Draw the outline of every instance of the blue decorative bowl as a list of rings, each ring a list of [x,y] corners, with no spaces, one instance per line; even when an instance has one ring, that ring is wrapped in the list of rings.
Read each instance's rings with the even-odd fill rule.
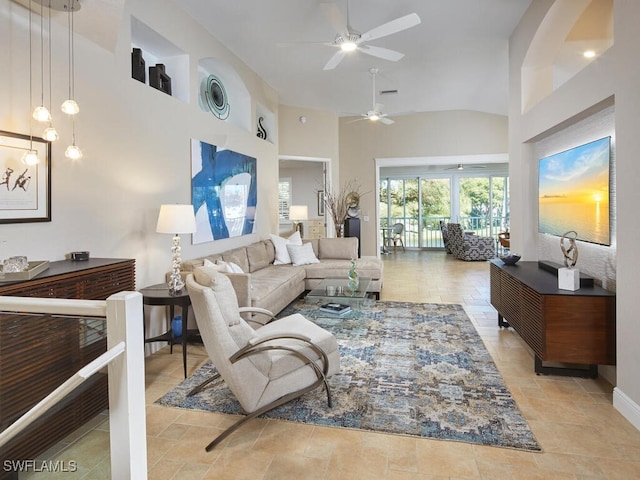
[[[512,254],[505,256],[501,256],[500,259],[507,265],[514,265],[520,260],[521,256],[522,255],[516,254]]]

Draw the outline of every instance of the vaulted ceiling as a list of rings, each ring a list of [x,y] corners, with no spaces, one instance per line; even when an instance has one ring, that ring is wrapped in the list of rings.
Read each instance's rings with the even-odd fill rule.
[[[329,110],[342,115],[358,115],[372,108],[372,80],[369,72],[372,67],[380,69],[376,79],[376,90],[398,90],[397,94],[378,95],[376,101],[384,104],[384,111],[392,115],[417,112],[462,109],[507,115],[508,95],[508,39],[532,0],[348,0],[339,0],[324,2],[316,0],[174,0],[279,93],[281,104]],[[348,20],[353,30],[362,33],[387,22],[414,12],[420,17],[421,23],[406,30],[371,41],[370,45],[400,52],[405,56],[395,63],[356,51],[346,55],[334,70],[322,70],[337,49],[323,44],[332,42],[336,36],[335,23],[328,12]]]

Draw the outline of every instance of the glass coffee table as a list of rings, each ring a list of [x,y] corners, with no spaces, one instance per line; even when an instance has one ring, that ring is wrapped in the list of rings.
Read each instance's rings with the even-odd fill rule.
[[[309,303],[317,304],[319,308],[322,304],[331,303],[348,305],[354,309],[360,308],[364,304],[370,302],[376,302],[370,296],[369,288],[371,284],[371,278],[365,277],[359,277],[359,284],[357,290],[352,290],[348,288],[349,278],[334,278],[330,277],[323,279],[312,291],[311,289],[304,299]]]

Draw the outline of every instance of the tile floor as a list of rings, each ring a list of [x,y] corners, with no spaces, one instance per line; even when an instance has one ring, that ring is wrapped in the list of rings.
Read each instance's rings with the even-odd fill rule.
[[[247,424],[213,452],[206,453],[203,447],[231,421],[223,415],[159,407],[152,402],[182,380],[182,361],[179,347],[171,356],[166,348],[147,358],[146,367],[147,430],[149,479],[278,479],[368,479],[410,480],[461,479],[640,479],[640,433],[612,407],[612,386],[605,381],[534,375],[531,352],[512,330],[497,328],[497,314],[489,302],[489,270],[487,262],[462,262],[442,252],[407,252],[385,256],[385,279],[381,300],[450,303],[462,304],[486,344],[506,382],[544,451],[537,453],[459,443],[294,424],[258,419]],[[109,479],[108,424],[104,416],[98,418],[88,433],[79,432],[51,454],[53,458],[80,461],[78,472],[58,478]],[[207,359],[202,347],[189,346],[189,371],[193,371]],[[45,477],[34,475],[24,478],[56,478],[50,474]]]

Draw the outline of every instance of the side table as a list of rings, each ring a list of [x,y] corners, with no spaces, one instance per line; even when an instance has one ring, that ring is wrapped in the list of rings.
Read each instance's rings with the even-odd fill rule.
[[[175,306],[181,307],[182,323],[182,332],[181,339],[183,358],[184,377],[187,378],[187,346],[188,332],[187,328],[188,324],[188,308],[191,304],[190,298],[185,288],[174,294],[170,293],[167,284],[158,284],[143,288],[139,290],[143,297],[143,305],[156,306],[169,306],[170,310],[169,327],[167,331],[161,335],[150,338],[145,338],[144,343],[148,343],[162,341],[168,342],[171,346],[171,353],[174,342],[173,333],[171,330],[171,321],[174,317],[174,312]]]

